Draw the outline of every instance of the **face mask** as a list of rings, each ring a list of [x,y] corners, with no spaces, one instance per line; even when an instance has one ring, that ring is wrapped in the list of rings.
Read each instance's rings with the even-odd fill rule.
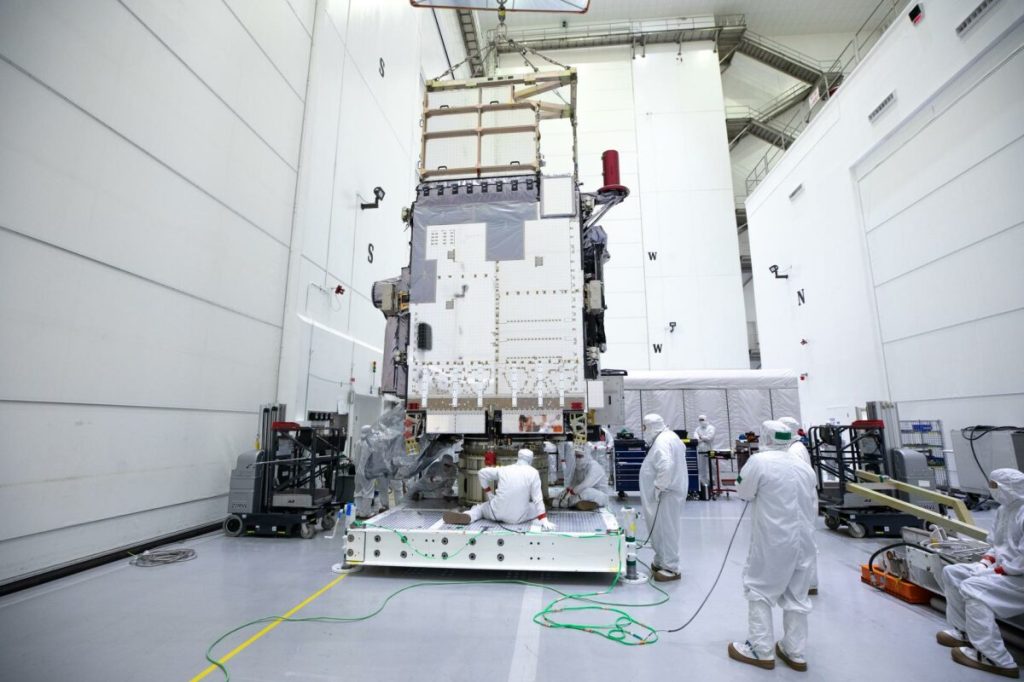
[[[1010,496],[1006,490],[997,484],[997,487],[991,490],[992,497],[1002,505],[1009,505],[1013,500],[1012,496]]]

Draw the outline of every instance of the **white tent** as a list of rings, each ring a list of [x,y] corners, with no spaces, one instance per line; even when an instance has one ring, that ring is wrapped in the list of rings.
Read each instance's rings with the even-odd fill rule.
[[[692,434],[696,428],[698,416],[703,413],[716,428],[715,449],[732,449],[733,442],[739,434],[749,431],[759,432],[762,421],[788,416],[800,421],[798,374],[788,370],[708,370],[654,371],[632,370],[624,379],[625,425],[639,437],[642,415],[654,412],[661,415],[672,430],[685,429]]]

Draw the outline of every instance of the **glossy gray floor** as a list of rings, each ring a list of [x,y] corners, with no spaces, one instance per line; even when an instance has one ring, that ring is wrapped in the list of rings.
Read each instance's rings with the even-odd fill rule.
[[[955,665],[933,636],[944,624],[940,614],[926,607],[908,605],[860,583],[858,567],[882,541],[855,540],[819,527],[821,593],[810,618],[809,674],[796,673],[781,665],[769,673],[727,659],[727,641],[745,638],[746,604],[741,595],[740,578],[749,539],[749,521],[743,520],[718,587],[697,619],[683,632],[663,635],[655,645],[628,648],[582,632],[549,630],[534,624],[531,617],[553,596],[541,588],[513,585],[435,586],[403,592],[373,619],[354,624],[284,623],[243,649],[228,664],[233,681],[374,679],[379,680],[572,680],[650,679],[755,680],[993,680],[998,678]],[[328,569],[337,559],[337,540],[233,539],[214,534],[185,543],[199,552],[196,561],[145,570],[121,562],[0,599],[0,678],[20,681],[192,680],[208,669],[203,651],[218,635],[247,621],[288,612],[336,578]],[[683,523],[684,579],[667,587],[672,601],[660,607],[629,609],[636,618],[659,628],[677,627],[691,615],[712,585],[743,504],[734,500],[686,503]],[[392,592],[418,581],[494,577],[516,577],[541,581],[562,590],[600,589],[608,579],[545,574],[468,574],[442,570],[375,569],[348,576],[307,604],[295,616],[353,616],[372,612]],[[657,596],[648,586],[621,586],[615,590],[615,601],[641,603]],[[215,652],[221,657],[260,631],[259,625],[229,637]],[[201,679],[224,679],[216,669]]]

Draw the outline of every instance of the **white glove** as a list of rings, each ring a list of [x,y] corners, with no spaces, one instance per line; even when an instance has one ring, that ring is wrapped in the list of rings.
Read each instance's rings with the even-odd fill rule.
[[[556,525],[552,522],[546,518],[540,520],[540,526],[543,531],[552,531],[556,529]]]
[[[980,575],[986,573],[991,572],[993,569],[992,565],[986,562],[976,562],[968,565],[972,576]]]
[[[494,499],[494,493],[489,490],[485,492],[485,497],[488,502]]]
[[[655,488],[654,494],[654,498],[656,502],[659,502],[661,497],[663,493],[663,490],[659,488]]]

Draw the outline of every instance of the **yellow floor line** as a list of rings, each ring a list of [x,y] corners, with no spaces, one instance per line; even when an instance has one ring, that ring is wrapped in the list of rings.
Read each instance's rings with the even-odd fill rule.
[[[223,664],[230,660],[249,646],[282,623],[282,620],[275,620],[218,660]],[[335,585],[348,575],[344,574],[339,576],[311,595],[283,615],[282,618],[289,618]],[[197,682],[203,679],[213,672],[219,670],[217,666],[212,664],[189,681]]]

